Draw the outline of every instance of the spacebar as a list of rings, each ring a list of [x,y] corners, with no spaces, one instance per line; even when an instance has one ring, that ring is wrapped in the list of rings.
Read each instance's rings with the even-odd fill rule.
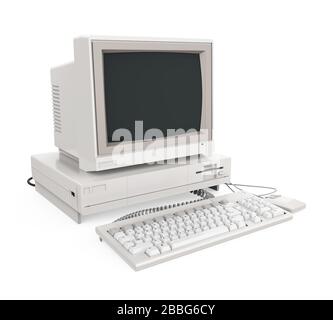
[[[198,234],[193,235],[187,238],[179,240],[176,240],[170,243],[172,250],[185,246],[190,245],[199,241],[200,241],[211,238],[211,237],[224,234],[229,232],[225,232],[226,228],[215,228],[203,232]]]

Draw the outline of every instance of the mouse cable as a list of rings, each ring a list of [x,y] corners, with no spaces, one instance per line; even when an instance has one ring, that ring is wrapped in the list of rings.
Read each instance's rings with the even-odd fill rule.
[[[265,193],[257,195],[257,196],[261,197],[265,197],[273,194],[277,192],[277,188],[273,187],[264,186],[258,185],[238,184],[230,183],[226,183],[226,184],[231,190],[230,186],[232,186],[241,191],[246,191],[241,187],[248,188],[257,188],[271,190],[270,192]]]
[[[234,191],[228,183],[225,183],[225,184],[234,194],[235,190]]]

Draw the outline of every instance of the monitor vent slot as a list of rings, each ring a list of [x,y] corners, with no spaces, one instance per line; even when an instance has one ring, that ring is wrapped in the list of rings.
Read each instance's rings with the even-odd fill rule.
[[[60,133],[61,133],[61,113],[60,94],[60,89],[59,85],[52,85],[52,92],[53,110],[54,130],[55,132]]]

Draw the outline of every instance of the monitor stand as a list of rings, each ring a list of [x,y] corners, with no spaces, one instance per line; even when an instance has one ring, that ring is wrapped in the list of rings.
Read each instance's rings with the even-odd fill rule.
[[[32,156],[31,160],[33,177],[36,185],[36,190],[71,218],[78,223],[82,222],[83,217],[113,210],[119,208],[189,192],[194,190],[212,188],[230,182],[230,158],[218,155],[210,157],[203,156],[178,159],[176,163],[148,164],[96,172],[87,172],[80,170],[76,161],[57,152],[37,155]]]

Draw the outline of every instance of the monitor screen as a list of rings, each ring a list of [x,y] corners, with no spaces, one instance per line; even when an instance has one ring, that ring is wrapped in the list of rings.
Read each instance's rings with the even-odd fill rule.
[[[120,140],[113,137],[114,131],[121,128],[128,129],[131,134],[131,140],[136,140],[135,131],[135,121],[143,121],[143,132],[155,128],[159,129],[165,137],[168,129],[183,129],[187,131],[191,129],[200,130],[201,124],[202,102],[202,81],[200,59],[199,53],[170,52],[105,52],[103,56],[106,118],[108,142],[111,143]]]

